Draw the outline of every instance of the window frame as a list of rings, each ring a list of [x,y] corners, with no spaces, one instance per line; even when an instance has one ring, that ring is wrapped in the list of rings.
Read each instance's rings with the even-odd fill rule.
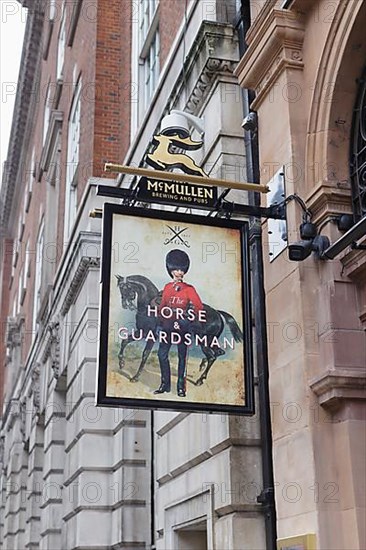
[[[63,74],[65,57],[66,41],[66,14],[67,16],[66,9],[66,4],[65,2],[62,8],[62,12],[59,31],[58,35],[57,50],[57,55],[56,78],[57,81],[63,80]]]
[[[49,21],[54,21],[56,17],[57,8],[56,4],[56,0],[49,0],[49,8],[48,12],[49,16]]]
[[[159,0],[139,0],[137,26],[133,25],[131,56],[132,56],[131,65],[132,81],[137,83],[137,92],[135,97],[131,97],[131,136],[135,135],[157,87],[160,76],[160,43],[159,20]]]
[[[350,173],[352,193],[352,206],[354,217],[356,222],[366,216],[366,183],[362,183],[366,173],[366,66],[359,81],[359,86],[353,112],[353,117],[350,144]]]
[[[68,121],[67,148],[67,160],[65,178],[65,212],[64,239],[67,240],[71,233],[71,229],[76,217],[77,207],[77,193],[80,157],[81,128],[82,88],[82,79],[80,75],[75,87],[72,104]],[[73,136],[73,127],[77,128],[77,140]],[[77,162],[72,162],[75,157],[75,150],[77,153]],[[77,115],[78,117],[77,121],[74,120]],[[71,162],[72,164],[72,171],[71,168]]]
[[[43,255],[44,243],[45,229],[44,216],[42,215],[37,235],[35,260],[34,279],[33,307],[32,324],[33,335],[35,335],[38,329],[38,325],[37,318],[41,303],[42,274],[43,268]]]

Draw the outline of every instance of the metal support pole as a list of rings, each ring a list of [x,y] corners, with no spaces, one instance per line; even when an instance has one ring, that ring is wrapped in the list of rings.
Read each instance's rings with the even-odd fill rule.
[[[267,550],[276,550],[277,532],[272,451],[273,453],[269,384],[269,371],[267,341],[267,332],[263,261],[262,238],[260,221],[254,217],[251,220],[250,236],[249,240],[251,253],[252,277],[253,312],[255,321],[256,341],[256,350],[258,377],[258,395],[260,406],[260,417],[262,452],[262,468],[263,490],[257,501],[263,505],[265,517],[266,545]],[[245,140],[247,175],[248,181],[259,181],[259,158],[257,134],[252,132],[245,132]],[[251,24],[250,9],[250,0],[242,0],[240,17],[237,25],[240,55],[243,56],[246,50],[245,35]],[[244,116],[248,115],[250,102],[254,99],[254,93],[249,90],[242,90]],[[252,208],[260,208],[260,194],[252,191],[249,195],[249,203]]]

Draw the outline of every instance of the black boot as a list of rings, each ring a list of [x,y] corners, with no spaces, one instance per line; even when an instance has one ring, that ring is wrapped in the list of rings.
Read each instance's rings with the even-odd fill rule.
[[[178,378],[177,391],[177,395],[180,397],[186,397],[185,380],[185,379]]]
[[[157,389],[152,393],[157,394],[161,394],[166,392],[167,393],[171,391],[171,387],[166,384],[162,382],[158,389]]]

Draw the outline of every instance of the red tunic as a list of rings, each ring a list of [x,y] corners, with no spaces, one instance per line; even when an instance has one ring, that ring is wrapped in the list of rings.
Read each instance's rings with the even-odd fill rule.
[[[202,302],[193,286],[183,282],[174,282],[174,281],[165,285],[162,295],[162,299],[160,305],[160,310],[164,307],[168,307],[174,310],[180,308],[185,311],[188,309],[194,309],[196,313],[204,309]]]

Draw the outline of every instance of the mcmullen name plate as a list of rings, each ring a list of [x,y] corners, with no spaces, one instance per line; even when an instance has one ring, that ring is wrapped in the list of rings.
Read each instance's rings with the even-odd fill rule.
[[[171,181],[162,181],[149,178],[143,177],[139,179],[137,198],[143,201],[165,203],[179,206],[200,205],[207,207],[215,207],[217,200],[217,187]]]

